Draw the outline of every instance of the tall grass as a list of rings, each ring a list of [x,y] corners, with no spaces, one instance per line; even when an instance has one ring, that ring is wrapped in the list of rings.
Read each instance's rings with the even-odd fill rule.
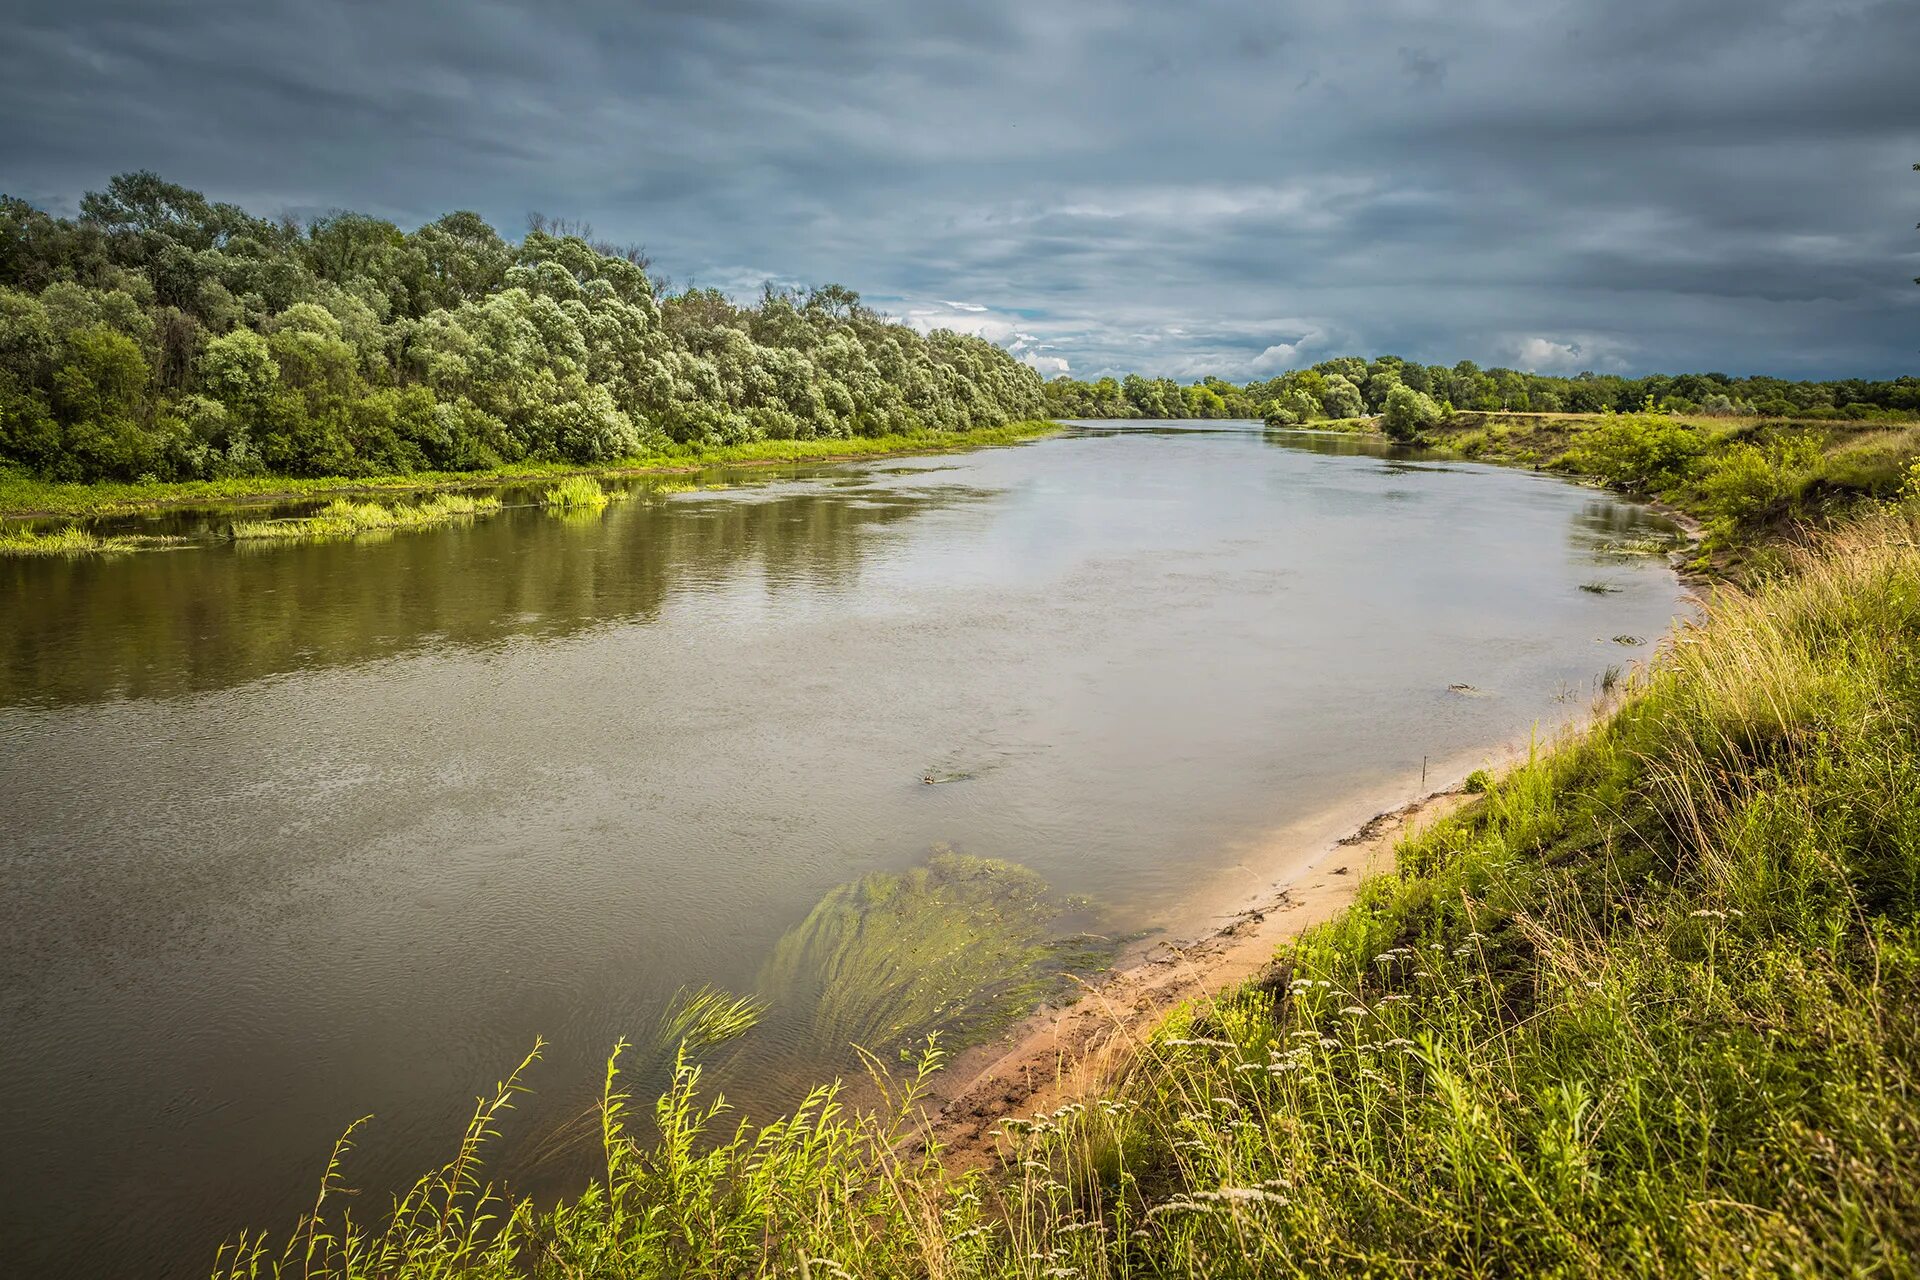
[[[577,475],[566,477],[544,492],[543,501],[549,507],[565,509],[598,509],[606,506],[610,500],[610,495],[597,480],[590,477]]]
[[[133,537],[98,535],[77,526],[71,526],[44,533],[28,528],[0,529],[0,556],[81,556],[136,549],[149,543]]]
[[[358,503],[343,499],[334,499],[313,516],[281,520],[235,521],[231,527],[231,535],[236,541],[286,540],[356,536],[368,533],[426,528],[499,511],[501,504],[497,498],[462,494],[441,494],[415,505],[390,506],[373,502]]]
[[[1355,908],[1289,950],[1277,979],[1218,1001],[1167,1027],[1111,1103],[1031,1125],[1021,1153],[1070,1189],[1058,1211],[1017,1198],[1016,1249],[1055,1248],[1059,1263],[1089,1275],[1914,1274],[1920,1237],[1920,582],[1919,521],[1889,516],[1848,531],[1798,561],[1794,576],[1718,599],[1707,626],[1682,630],[1615,716],[1586,738],[1534,758],[1459,818],[1402,849],[1402,871],[1369,884]],[[1062,1236],[1074,1220],[1100,1222],[1101,1231]]]

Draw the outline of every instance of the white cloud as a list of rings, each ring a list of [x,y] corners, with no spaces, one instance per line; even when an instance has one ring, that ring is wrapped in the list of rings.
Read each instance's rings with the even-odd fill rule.
[[[1302,342],[1276,344],[1267,347],[1247,364],[1250,369],[1258,373],[1277,373],[1291,368],[1299,362]]]
[[[1556,339],[1543,336],[1526,336],[1509,340],[1505,349],[1510,352],[1516,368],[1529,372],[1560,375],[1620,368],[1624,366],[1624,346],[1612,340],[1588,335]]]

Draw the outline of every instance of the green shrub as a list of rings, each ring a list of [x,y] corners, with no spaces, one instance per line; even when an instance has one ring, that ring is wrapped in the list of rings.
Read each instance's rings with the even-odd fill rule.
[[[1696,460],[1707,447],[1701,432],[1668,416],[1645,414],[1616,416],[1580,434],[1567,454],[1567,463],[1576,470],[1596,477],[1614,487],[1636,492],[1660,492],[1673,487],[1686,477]]]
[[[1389,389],[1385,399],[1383,414],[1383,428],[1390,437],[1404,442],[1416,439],[1422,430],[1438,423],[1442,416],[1440,408],[1430,396],[1397,383]]]

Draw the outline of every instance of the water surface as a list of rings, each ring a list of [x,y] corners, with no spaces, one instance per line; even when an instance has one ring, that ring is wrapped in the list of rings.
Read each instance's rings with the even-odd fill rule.
[[[1607,549],[1669,528],[1643,509],[1541,475],[1398,455],[1376,441],[1237,425],[1131,424],[966,455],[745,475],[730,490],[633,499],[581,520],[532,509],[379,542],[198,547],[101,559],[0,562],[0,1054],[12,1097],[0,1114],[0,1258],[21,1275],[205,1274],[215,1245],[238,1225],[290,1226],[346,1122],[376,1112],[348,1172],[370,1201],[448,1151],[470,1103],[543,1035],[552,1045],[511,1125],[524,1178],[563,1186],[577,1164],[558,1136],[594,1095],[600,1058],[617,1037],[645,1038],[673,991],[702,981],[752,990],[787,933],[840,884],[921,865],[940,848],[1023,864],[1063,895],[1087,895],[1110,933],[1170,925],[1251,836],[1580,710],[1604,669],[1643,655],[1678,607],[1664,562]],[[787,1010],[745,1044],[726,1072],[730,1095],[775,1106],[794,1081],[843,1068],[847,1051],[806,1033],[806,1011]]]

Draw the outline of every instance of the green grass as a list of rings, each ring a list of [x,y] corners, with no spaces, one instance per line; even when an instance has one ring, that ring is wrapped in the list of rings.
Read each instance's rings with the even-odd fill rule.
[[[390,506],[378,503],[334,499],[313,516],[263,521],[235,521],[231,528],[235,541],[284,540],[348,537],[364,534],[426,528],[499,511],[501,504],[496,498],[463,494],[439,494],[419,504]]]
[[[577,475],[566,477],[544,492],[543,501],[549,507],[568,509],[598,509],[607,506],[612,497],[597,480],[590,477]]]
[[[1795,422],[1638,414],[1597,416],[1461,414],[1425,433],[1423,443],[1460,456],[1583,476],[1623,492],[1658,499],[1702,523],[1707,557],[1699,567],[1735,572],[1751,565],[1766,567],[1779,540],[1793,537],[1798,526],[1839,523],[1874,505],[1920,491],[1920,426],[1834,422]]]
[[[894,1076],[875,1063],[877,1104],[858,1109],[837,1085],[820,1088],[792,1115],[755,1126],[701,1088],[700,1030],[681,1026],[672,1087],[640,1119],[611,1065],[601,1109],[605,1172],[575,1196],[547,1208],[488,1184],[481,1151],[522,1081],[517,1074],[482,1105],[454,1158],[391,1208],[351,1214],[338,1151],[311,1216],[277,1244],[249,1236],[219,1274],[331,1277],[813,1276],[1046,1277],[1909,1275],[1920,1273],[1920,512],[1890,508],[1786,554],[1787,571],[1716,593],[1704,624],[1682,626],[1599,724],[1483,787],[1469,808],[1401,848],[1398,869],[1367,882],[1355,907],[1283,950],[1270,977],[1188,1008],[1164,1025],[1105,1094],[1008,1125],[1011,1156],[989,1174],[949,1174],[921,1132],[921,1096],[938,1055],[922,1052]],[[712,994],[706,1002],[735,1031],[749,1011]]]
[[[0,470],[0,516],[90,516],[131,513],[165,507],[326,496],[336,494],[406,493],[561,477],[578,473],[598,477],[675,472],[738,465],[769,465],[853,459],[892,454],[927,453],[1014,443],[1058,431],[1057,423],[1030,421],[960,432],[926,432],[882,436],[758,442],[716,447],[677,446],[599,466],[558,463],[521,463],[479,472],[427,472],[373,477],[254,477],[178,482],[107,482],[86,484],[45,481],[14,471]]]
[[[45,533],[28,528],[0,529],[0,557],[55,556],[79,556],[133,550],[150,543],[132,537],[104,536],[76,527],[68,527]]]
[[[1072,1188],[1073,1212],[1112,1223],[1151,1221],[1132,1249],[1073,1247],[1063,1261],[1090,1274],[1267,1275],[1305,1274],[1534,1275],[1914,1275],[1920,1238],[1920,523],[1910,515],[1876,518],[1798,560],[1793,576],[1717,597],[1706,626],[1682,630],[1615,716],[1497,782],[1481,803],[1401,850],[1401,871],[1368,883],[1357,906],[1284,953],[1280,978],[1194,1010],[1137,1063],[1118,1113],[1092,1109],[1029,1137],[1024,1154]]]

